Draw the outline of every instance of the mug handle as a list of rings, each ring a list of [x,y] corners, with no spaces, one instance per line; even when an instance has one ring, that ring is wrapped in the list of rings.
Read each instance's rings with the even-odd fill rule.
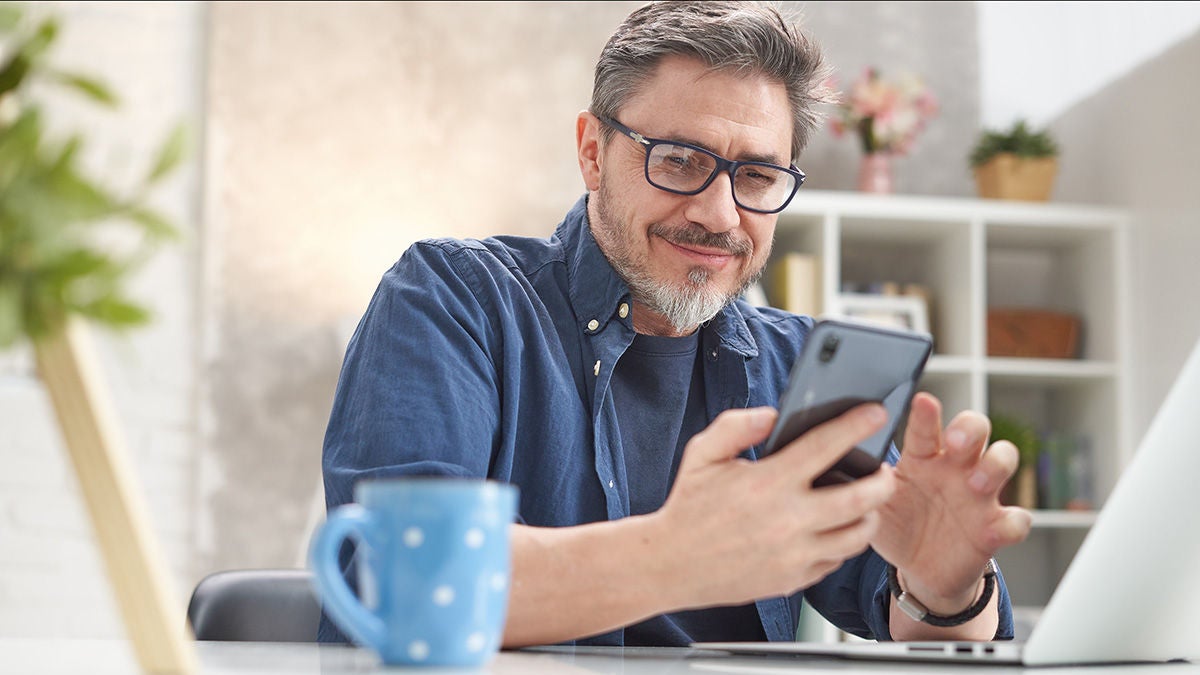
[[[380,649],[386,640],[386,632],[383,620],[365,607],[351,590],[340,570],[338,555],[343,541],[351,537],[369,545],[371,531],[375,530],[375,521],[361,505],[351,503],[336,508],[316,531],[309,555],[309,563],[313,570],[315,582],[328,615],[357,642]]]

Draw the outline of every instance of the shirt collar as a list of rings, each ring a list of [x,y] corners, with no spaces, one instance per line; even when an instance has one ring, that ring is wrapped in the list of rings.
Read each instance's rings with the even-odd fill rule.
[[[619,318],[619,304],[631,302],[627,284],[615,271],[592,235],[587,214],[587,197],[586,193],[573,206],[555,232],[555,236],[562,242],[567,261],[570,299],[576,313],[576,319],[586,333],[600,332],[612,318]],[[746,324],[745,318],[736,301],[724,308],[700,330],[705,332],[714,331],[721,345],[751,359],[758,354],[757,347]],[[630,317],[627,324],[632,328],[632,321]],[[598,322],[592,327],[592,320]]]

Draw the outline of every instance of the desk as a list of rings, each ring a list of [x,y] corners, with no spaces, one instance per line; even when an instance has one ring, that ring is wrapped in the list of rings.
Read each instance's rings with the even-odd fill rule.
[[[808,658],[734,657],[685,649],[661,648],[546,648],[501,652],[489,665],[477,670],[439,669],[404,669],[383,667],[371,652],[344,646],[306,644],[198,642],[202,675],[346,675],[414,673],[429,675],[779,675],[790,673],[967,673],[977,675],[1025,672],[1025,668],[1007,667],[917,664],[887,664]],[[126,642],[111,640],[73,640],[0,638],[0,673],[18,675],[138,675],[138,668]],[[1200,664],[1166,664],[1070,668],[1028,669],[1041,675],[1200,675]]]

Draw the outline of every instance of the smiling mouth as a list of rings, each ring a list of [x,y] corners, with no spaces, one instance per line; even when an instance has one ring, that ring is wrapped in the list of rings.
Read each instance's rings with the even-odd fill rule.
[[[752,249],[750,242],[736,238],[728,233],[712,233],[697,225],[693,224],[677,228],[670,228],[660,225],[654,225],[649,228],[648,233],[659,237],[678,252],[698,262],[719,265],[723,265],[733,258],[745,257],[751,255]]]
[[[664,240],[679,252],[690,258],[703,263],[705,262],[716,265],[723,265],[733,258],[738,257],[739,254],[730,251],[701,248],[691,245],[682,244],[665,239]]]

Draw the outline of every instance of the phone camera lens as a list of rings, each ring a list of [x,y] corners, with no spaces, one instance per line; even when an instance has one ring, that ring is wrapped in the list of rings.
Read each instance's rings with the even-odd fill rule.
[[[837,336],[830,336],[825,339],[819,354],[819,359],[821,363],[826,363],[832,360],[839,346],[840,340]]]

